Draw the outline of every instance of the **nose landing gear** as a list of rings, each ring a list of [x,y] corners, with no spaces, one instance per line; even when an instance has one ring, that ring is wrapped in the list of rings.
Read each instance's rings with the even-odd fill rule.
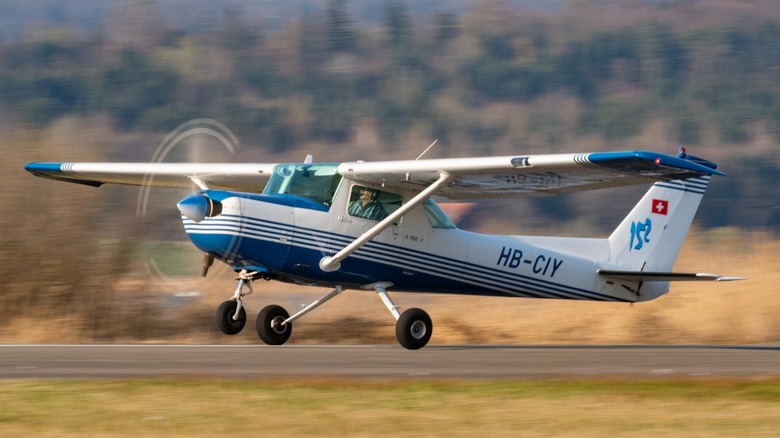
[[[233,297],[228,300],[221,303],[216,312],[216,323],[219,330],[225,334],[230,335],[234,335],[240,333],[245,326],[247,318],[242,299],[245,296],[254,293],[251,283],[256,272],[250,272],[246,270],[242,270],[237,278],[238,285]],[[243,291],[245,285],[247,286],[248,292]]]
[[[216,312],[216,321],[218,329],[223,333],[229,335],[234,335],[240,333],[243,329],[246,323],[246,313],[244,307],[238,308],[238,302],[234,300],[227,300],[220,304]]]

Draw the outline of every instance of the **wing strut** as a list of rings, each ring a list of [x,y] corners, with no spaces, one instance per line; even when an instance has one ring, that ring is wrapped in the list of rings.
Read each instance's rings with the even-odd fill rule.
[[[210,189],[207,183],[204,182],[201,178],[194,176],[190,176],[189,179],[201,190],[208,190]]]
[[[441,171],[437,180],[424,190],[417,194],[410,200],[377,224],[357,238],[333,256],[327,256],[322,258],[319,263],[319,267],[325,272],[332,272],[340,269],[340,262],[353,253],[374,237],[390,226],[397,220],[416,207],[435,192],[454,178],[451,174],[445,171]]]

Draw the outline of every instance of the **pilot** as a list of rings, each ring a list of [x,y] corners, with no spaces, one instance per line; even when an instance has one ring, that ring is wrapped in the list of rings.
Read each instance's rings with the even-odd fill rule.
[[[382,204],[378,200],[378,191],[367,187],[359,187],[359,198],[352,202],[349,207],[348,212],[351,215],[377,221],[381,220],[388,216],[387,212]]]

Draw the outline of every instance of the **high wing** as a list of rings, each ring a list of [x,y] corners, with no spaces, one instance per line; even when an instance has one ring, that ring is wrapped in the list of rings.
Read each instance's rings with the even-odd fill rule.
[[[110,183],[128,185],[181,188],[189,189],[194,184],[204,188],[242,191],[247,192],[262,192],[272,173],[274,163],[231,164],[164,163],[31,163],[25,166],[26,170],[40,177],[94,186]]]
[[[390,188],[422,190],[437,181],[443,172],[451,176],[451,181],[439,189],[435,194],[454,199],[552,195],[603,188],[682,179],[714,174],[723,175],[715,169],[714,163],[681,152],[677,157],[649,151],[628,151],[566,154],[520,155],[512,156],[371,162],[353,162],[341,164],[338,169],[339,173],[356,181],[379,185]]]
[[[446,184],[442,184],[433,194],[458,199],[552,195],[603,188],[681,179],[722,173],[717,171],[713,163],[682,153],[676,157],[649,151],[628,151],[566,154],[516,155],[509,156],[343,163],[337,168],[340,174],[356,181],[398,189],[411,189],[419,192],[434,184],[444,173],[449,176]],[[187,163],[30,163],[24,168],[36,176],[99,187],[105,183],[161,187],[190,188],[193,183],[203,188],[232,190],[248,192],[261,192],[271,175],[276,163],[205,164]]]

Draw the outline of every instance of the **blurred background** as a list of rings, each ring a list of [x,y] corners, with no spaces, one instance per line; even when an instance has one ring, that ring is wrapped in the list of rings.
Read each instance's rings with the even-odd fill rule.
[[[473,1],[225,0],[73,0],[2,0],[0,19],[0,224],[0,342],[258,342],[251,329],[232,339],[218,335],[212,319],[215,305],[233,294],[232,272],[217,267],[206,280],[198,278],[201,257],[188,243],[175,204],[186,192],[106,186],[98,189],[37,179],[22,170],[27,161],[190,161],[251,162],[300,161],[309,153],[318,161],[412,159],[437,139],[427,158],[515,154],[648,149],[674,154],[679,147],[719,163],[729,177],[713,179],[676,269],[752,276],[749,284],[674,286],[669,297],[633,308],[587,303],[560,303],[443,297],[422,295],[398,296],[399,304],[425,305],[439,324],[433,342],[780,342],[778,279],[780,96],[780,9],[773,0],[588,1],[496,0]],[[483,202],[483,208],[460,219],[462,228],[494,233],[605,236],[616,226],[646,187],[540,199]],[[357,294],[335,302],[300,323],[292,342],[394,342],[391,320],[375,296]],[[322,293],[271,283],[248,302],[251,310],[274,300],[293,308]],[[223,138],[203,133],[170,144],[165,137],[183,123],[203,118],[226,126]],[[476,312],[486,313],[471,326],[463,322]],[[341,328],[328,330],[333,318],[340,318]]]

